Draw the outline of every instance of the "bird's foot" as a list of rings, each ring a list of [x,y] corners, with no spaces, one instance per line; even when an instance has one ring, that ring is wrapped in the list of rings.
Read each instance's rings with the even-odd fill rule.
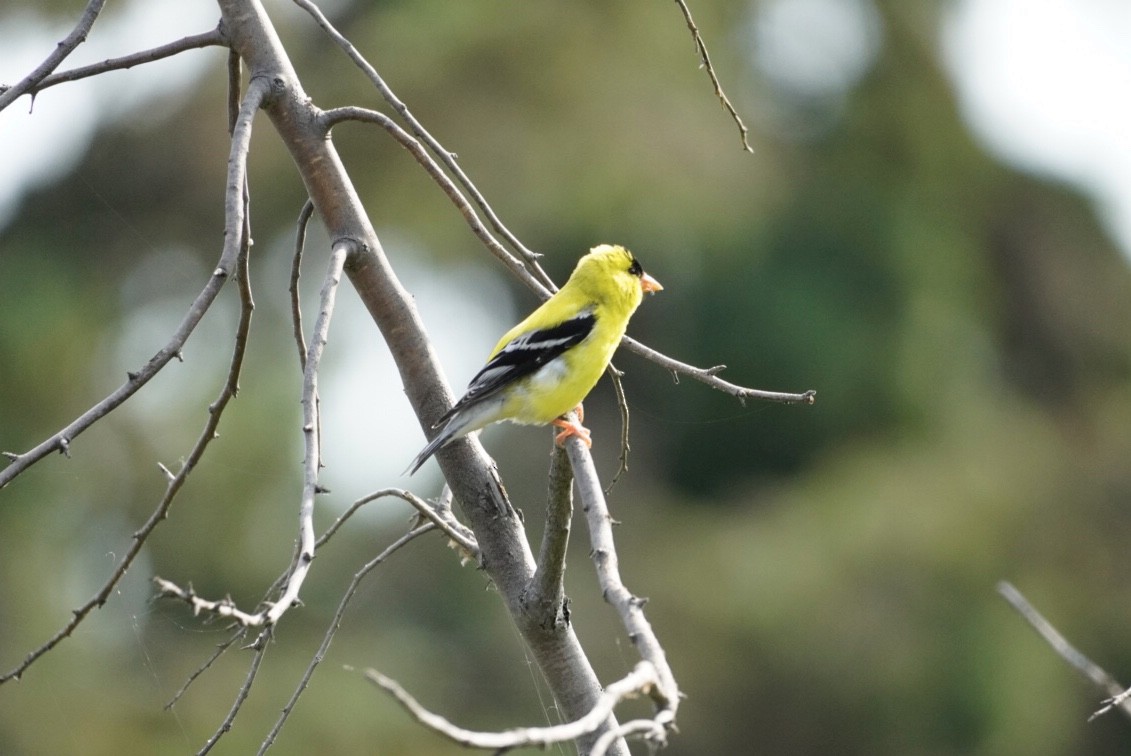
[[[578,422],[574,422],[563,417],[553,420],[552,425],[564,429],[555,436],[555,443],[562,446],[566,439],[572,436],[576,436],[580,438],[587,448],[592,448],[591,432]]]

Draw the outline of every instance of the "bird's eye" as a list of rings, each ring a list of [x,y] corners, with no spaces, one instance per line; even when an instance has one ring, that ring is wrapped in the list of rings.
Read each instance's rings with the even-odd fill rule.
[[[628,267],[628,272],[633,275],[639,277],[643,277],[643,269],[640,263],[635,259],[633,259],[629,268]]]

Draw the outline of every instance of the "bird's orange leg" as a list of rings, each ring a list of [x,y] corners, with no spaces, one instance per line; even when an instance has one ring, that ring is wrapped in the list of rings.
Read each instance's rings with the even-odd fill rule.
[[[591,448],[592,444],[591,435],[590,431],[581,424],[584,415],[582,406],[580,403],[575,410],[578,416],[578,421],[574,422],[570,420],[565,416],[559,417],[552,421],[553,425],[564,430],[555,436],[555,441],[558,445],[562,445],[566,439],[572,436],[578,436],[585,444],[587,448]]]

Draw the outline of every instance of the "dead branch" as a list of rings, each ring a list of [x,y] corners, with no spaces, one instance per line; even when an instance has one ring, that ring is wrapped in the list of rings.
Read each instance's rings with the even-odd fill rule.
[[[705,69],[713,85],[715,94],[738,127],[743,148],[746,152],[753,153],[753,149],[748,142],[748,129],[723,90],[716,74],[705,44],[693,19],[685,0],[675,0],[684,18],[691,35],[701,62],[701,67]]]
[[[1068,642],[1051,623],[1046,620],[1011,583],[1002,580],[997,587],[998,593],[1008,602],[1053,649],[1058,655],[1107,694],[1108,698],[1104,699],[1105,706],[1091,715],[1090,720],[1118,706],[1126,715],[1131,716],[1131,694],[1101,667],[1093,662]]]
[[[658,677],[658,683],[649,692],[658,707],[654,720],[665,728],[673,725],[681,694],[666,659],[666,655],[643,611],[646,600],[632,594],[625,586],[621,578],[612,530],[612,522],[592,458],[582,441],[578,437],[566,440],[566,448],[573,470],[579,498],[589,529],[592,555],[603,597],[617,612],[630,640],[644,660],[651,663]]]
[[[214,29],[190,36],[157,47],[57,73],[52,73],[38,82],[25,93],[33,96],[46,89],[61,84],[80,80],[112,71],[129,69],[135,66],[160,60],[191,50],[214,46],[222,46],[226,44],[221,30]],[[0,93],[4,93],[4,87],[0,87]]]
[[[0,487],[47,454],[54,446],[65,449],[67,445],[58,442],[72,438],[117,407],[161,369],[179,350],[210,306],[226,281],[239,266],[244,269],[245,285],[241,285],[242,309],[227,380],[218,397],[209,407],[209,416],[199,437],[176,475],[162,466],[167,478],[166,492],[147,520],[134,534],[129,547],[107,580],[95,595],[72,613],[70,620],[46,642],[26,656],[20,664],[0,677],[0,683],[19,678],[28,667],[70,635],[92,610],[103,605],[135,559],[150,534],[166,517],[174,499],[214,438],[225,407],[238,390],[238,380],[243,361],[253,305],[246,283],[246,257],[250,240],[246,230],[245,176],[252,117],[267,95],[268,86],[262,82],[249,88],[233,132],[225,200],[226,219],[224,248],[219,263],[170,342],[146,366],[140,374],[131,374],[130,381],[57,434],[26,454],[18,456],[9,467],[0,472]]]
[[[105,0],[89,0],[77,24],[70,34],[57,45],[55,49],[42,63],[20,82],[0,92],[0,112],[22,95],[28,93],[34,93],[39,84],[50,74],[84,41],[104,6]]]
[[[413,539],[437,527],[436,522],[430,521],[414,528],[402,536],[362,567],[353,577],[343,596],[329,625],[319,648],[315,653],[291,697],[283,708],[278,719],[260,746],[258,754],[262,756],[274,743],[302,694],[306,689],[317,667],[324,659],[340,625],[346,609],[363,579],[390,556]]]
[[[595,732],[610,718],[617,704],[626,699],[646,693],[658,684],[656,671],[649,662],[642,661],[625,677],[607,686],[590,711],[576,720],[555,726],[522,728],[499,732],[478,732],[458,727],[441,716],[427,710],[397,682],[372,669],[364,671],[366,679],[395,698],[418,722],[462,746],[500,752],[522,747],[535,747],[545,749],[555,745],[579,739]]]

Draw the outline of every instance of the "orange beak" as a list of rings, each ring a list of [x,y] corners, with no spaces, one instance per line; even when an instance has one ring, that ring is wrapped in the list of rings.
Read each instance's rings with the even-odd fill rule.
[[[654,278],[645,272],[641,277],[640,285],[643,292],[648,293],[653,293],[664,289],[664,287]]]

